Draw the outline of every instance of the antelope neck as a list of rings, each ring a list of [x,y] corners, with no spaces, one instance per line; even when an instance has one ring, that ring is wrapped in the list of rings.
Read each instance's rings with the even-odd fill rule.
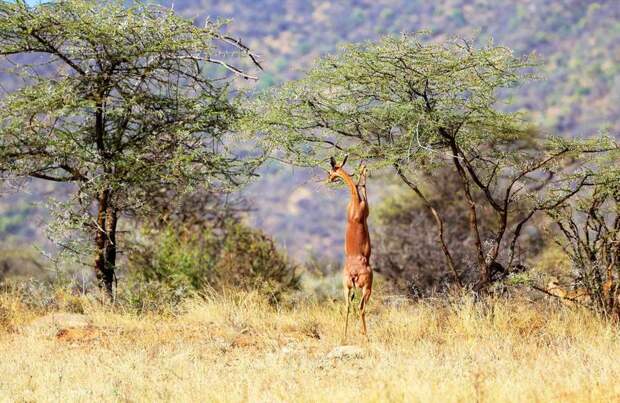
[[[345,171],[341,170],[340,169],[337,173],[338,176],[342,178],[345,183],[346,183],[350,190],[352,199],[359,203],[360,200],[359,195],[356,187],[352,179]]]

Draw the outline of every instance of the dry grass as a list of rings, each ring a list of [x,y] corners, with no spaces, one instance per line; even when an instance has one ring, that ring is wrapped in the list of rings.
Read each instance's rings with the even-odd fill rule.
[[[369,311],[370,342],[366,345],[355,327],[348,343],[361,346],[361,353],[334,359],[328,355],[339,343],[342,320],[342,304],[301,303],[294,308],[273,308],[258,296],[237,294],[189,302],[178,316],[120,314],[87,301],[81,304],[86,316],[62,314],[42,316],[7,296],[0,297],[0,401],[412,401],[616,401],[620,399],[620,334],[618,329],[582,310],[556,306],[546,307],[511,301],[492,301],[476,304],[465,298],[450,305],[438,302],[389,304],[374,298]]]

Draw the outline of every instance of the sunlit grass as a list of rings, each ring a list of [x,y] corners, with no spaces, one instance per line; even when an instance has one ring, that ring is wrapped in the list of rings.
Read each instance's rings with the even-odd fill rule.
[[[373,299],[368,313],[370,341],[365,344],[356,322],[347,344],[358,345],[360,354],[333,357],[328,354],[341,343],[342,302],[302,302],[286,307],[274,306],[258,295],[230,293],[187,302],[178,314],[134,314],[119,308],[103,307],[92,300],[83,300],[84,316],[35,311],[9,295],[0,296],[0,400],[11,401],[421,401],[610,401],[620,399],[620,334],[617,328],[586,311],[553,305],[535,305],[526,301],[492,300],[476,303],[466,296],[450,303],[439,301],[394,304]]]

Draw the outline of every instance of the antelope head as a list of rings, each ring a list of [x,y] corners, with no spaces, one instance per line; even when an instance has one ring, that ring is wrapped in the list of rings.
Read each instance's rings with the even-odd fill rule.
[[[346,154],[344,158],[342,162],[343,163],[337,164],[335,159],[332,156],[330,159],[331,168],[328,174],[328,182],[334,182],[339,179],[342,171],[341,171],[346,162],[348,158],[348,154],[347,156]]]

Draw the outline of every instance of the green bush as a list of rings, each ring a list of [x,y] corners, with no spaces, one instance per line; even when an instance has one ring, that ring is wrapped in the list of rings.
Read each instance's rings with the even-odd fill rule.
[[[229,287],[247,290],[255,290],[268,295],[274,300],[278,300],[284,292],[299,288],[299,279],[295,267],[286,256],[281,253],[270,238],[260,231],[249,227],[234,220],[229,220],[222,228],[208,227],[200,233],[168,227],[160,231],[152,231],[146,233],[145,241],[131,248],[129,255],[130,283],[148,285],[136,290],[130,300],[146,298],[148,305],[152,297],[162,292],[171,292],[181,296],[210,287],[217,289]],[[138,300],[132,304],[141,304]]]
[[[197,295],[195,290],[182,285],[174,285],[168,282],[162,281],[137,281],[133,278],[122,287],[118,289],[115,302],[116,306],[120,309],[125,310],[139,314],[156,313],[162,315],[178,313],[182,307],[182,303],[189,298]]]
[[[214,252],[218,248],[210,229],[198,234],[179,232],[170,226],[160,231],[146,230],[146,242],[133,246],[129,255],[130,276],[135,280],[139,279],[143,282],[159,282],[164,283],[173,288],[186,288],[199,289],[205,286],[212,274],[215,260]]]
[[[279,299],[285,291],[299,288],[299,277],[296,273],[296,268],[285,255],[280,252],[276,247],[273,240],[260,231],[238,223],[226,226],[226,231],[215,267],[217,284],[231,286],[248,290],[255,290],[269,295],[273,298]]]

